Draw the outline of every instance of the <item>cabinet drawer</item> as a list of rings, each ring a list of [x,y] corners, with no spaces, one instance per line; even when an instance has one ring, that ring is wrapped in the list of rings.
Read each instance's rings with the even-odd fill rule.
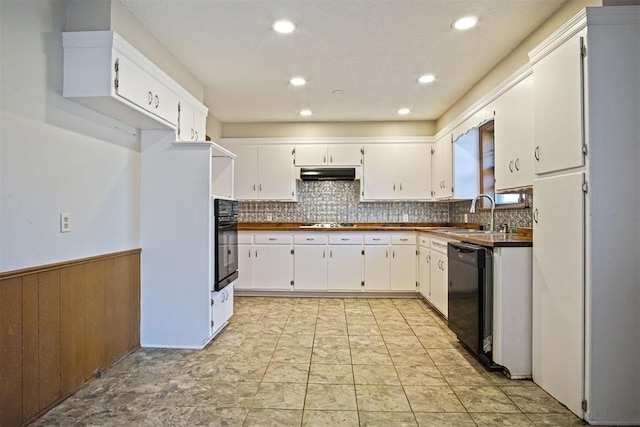
[[[357,234],[354,235],[350,234],[331,234],[329,237],[329,243],[336,245],[362,245],[364,241],[363,235]]]
[[[415,245],[416,243],[416,236],[414,235],[402,235],[398,236],[392,236],[392,244],[397,245]]]
[[[431,247],[432,249],[442,253],[447,253],[447,241],[445,240],[433,239],[432,237],[431,242]]]
[[[251,234],[242,233],[238,233],[238,244],[252,244],[253,242],[253,235]]]
[[[293,244],[293,239],[292,235],[271,235],[267,234],[265,235],[255,235],[254,238],[256,244]]]
[[[420,246],[425,246],[423,247],[429,248],[430,246],[430,238],[426,236],[420,235],[418,238]]]
[[[318,233],[311,234],[294,234],[294,243],[297,244],[322,245],[326,244],[328,240],[328,236]]]
[[[365,235],[365,244],[370,245],[386,245],[390,244],[392,238],[388,235]]]

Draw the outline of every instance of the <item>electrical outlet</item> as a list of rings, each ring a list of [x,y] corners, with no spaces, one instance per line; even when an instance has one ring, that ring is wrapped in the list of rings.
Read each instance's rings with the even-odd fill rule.
[[[60,232],[62,233],[71,232],[70,213],[66,212],[63,212],[61,213],[60,214]]]
[[[409,218],[408,213],[403,213],[402,216],[402,221],[405,222],[405,223],[409,221]]]
[[[267,221],[272,221],[273,217],[272,213],[267,213],[266,215]]]
[[[468,215],[466,212],[464,215],[464,223],[468,223]]]

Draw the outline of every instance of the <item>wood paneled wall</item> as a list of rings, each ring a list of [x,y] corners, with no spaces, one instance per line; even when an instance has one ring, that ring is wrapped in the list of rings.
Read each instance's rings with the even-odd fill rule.
[[[0,274],[0,426],[7,427],[24,425],[77,390],[81,386],[124,355],[139,347],[140,313],[140,249]]]

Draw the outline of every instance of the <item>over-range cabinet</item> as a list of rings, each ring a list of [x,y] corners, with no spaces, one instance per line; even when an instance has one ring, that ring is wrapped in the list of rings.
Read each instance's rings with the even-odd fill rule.
[[[530,53],[534,87],[534,133],[535,147],[533,279],[533,380],[573,412],[594,424],[640,424],[640,309],[640,272],[638,260],[640,249],[640,218],[638,214],[640,139],[640,6],[587,8]]]

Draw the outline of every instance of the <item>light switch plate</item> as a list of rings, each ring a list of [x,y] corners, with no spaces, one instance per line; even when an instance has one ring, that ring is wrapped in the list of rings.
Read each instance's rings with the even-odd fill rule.
[[[408,222],[409,220],[409,218],[408,213],[403,213],[402,216],[402,221],[404,222]]]
[[[71,232],[70,213],[66,212],[63,212],[61,213],[60,214],[60,232],[62,233]]]

